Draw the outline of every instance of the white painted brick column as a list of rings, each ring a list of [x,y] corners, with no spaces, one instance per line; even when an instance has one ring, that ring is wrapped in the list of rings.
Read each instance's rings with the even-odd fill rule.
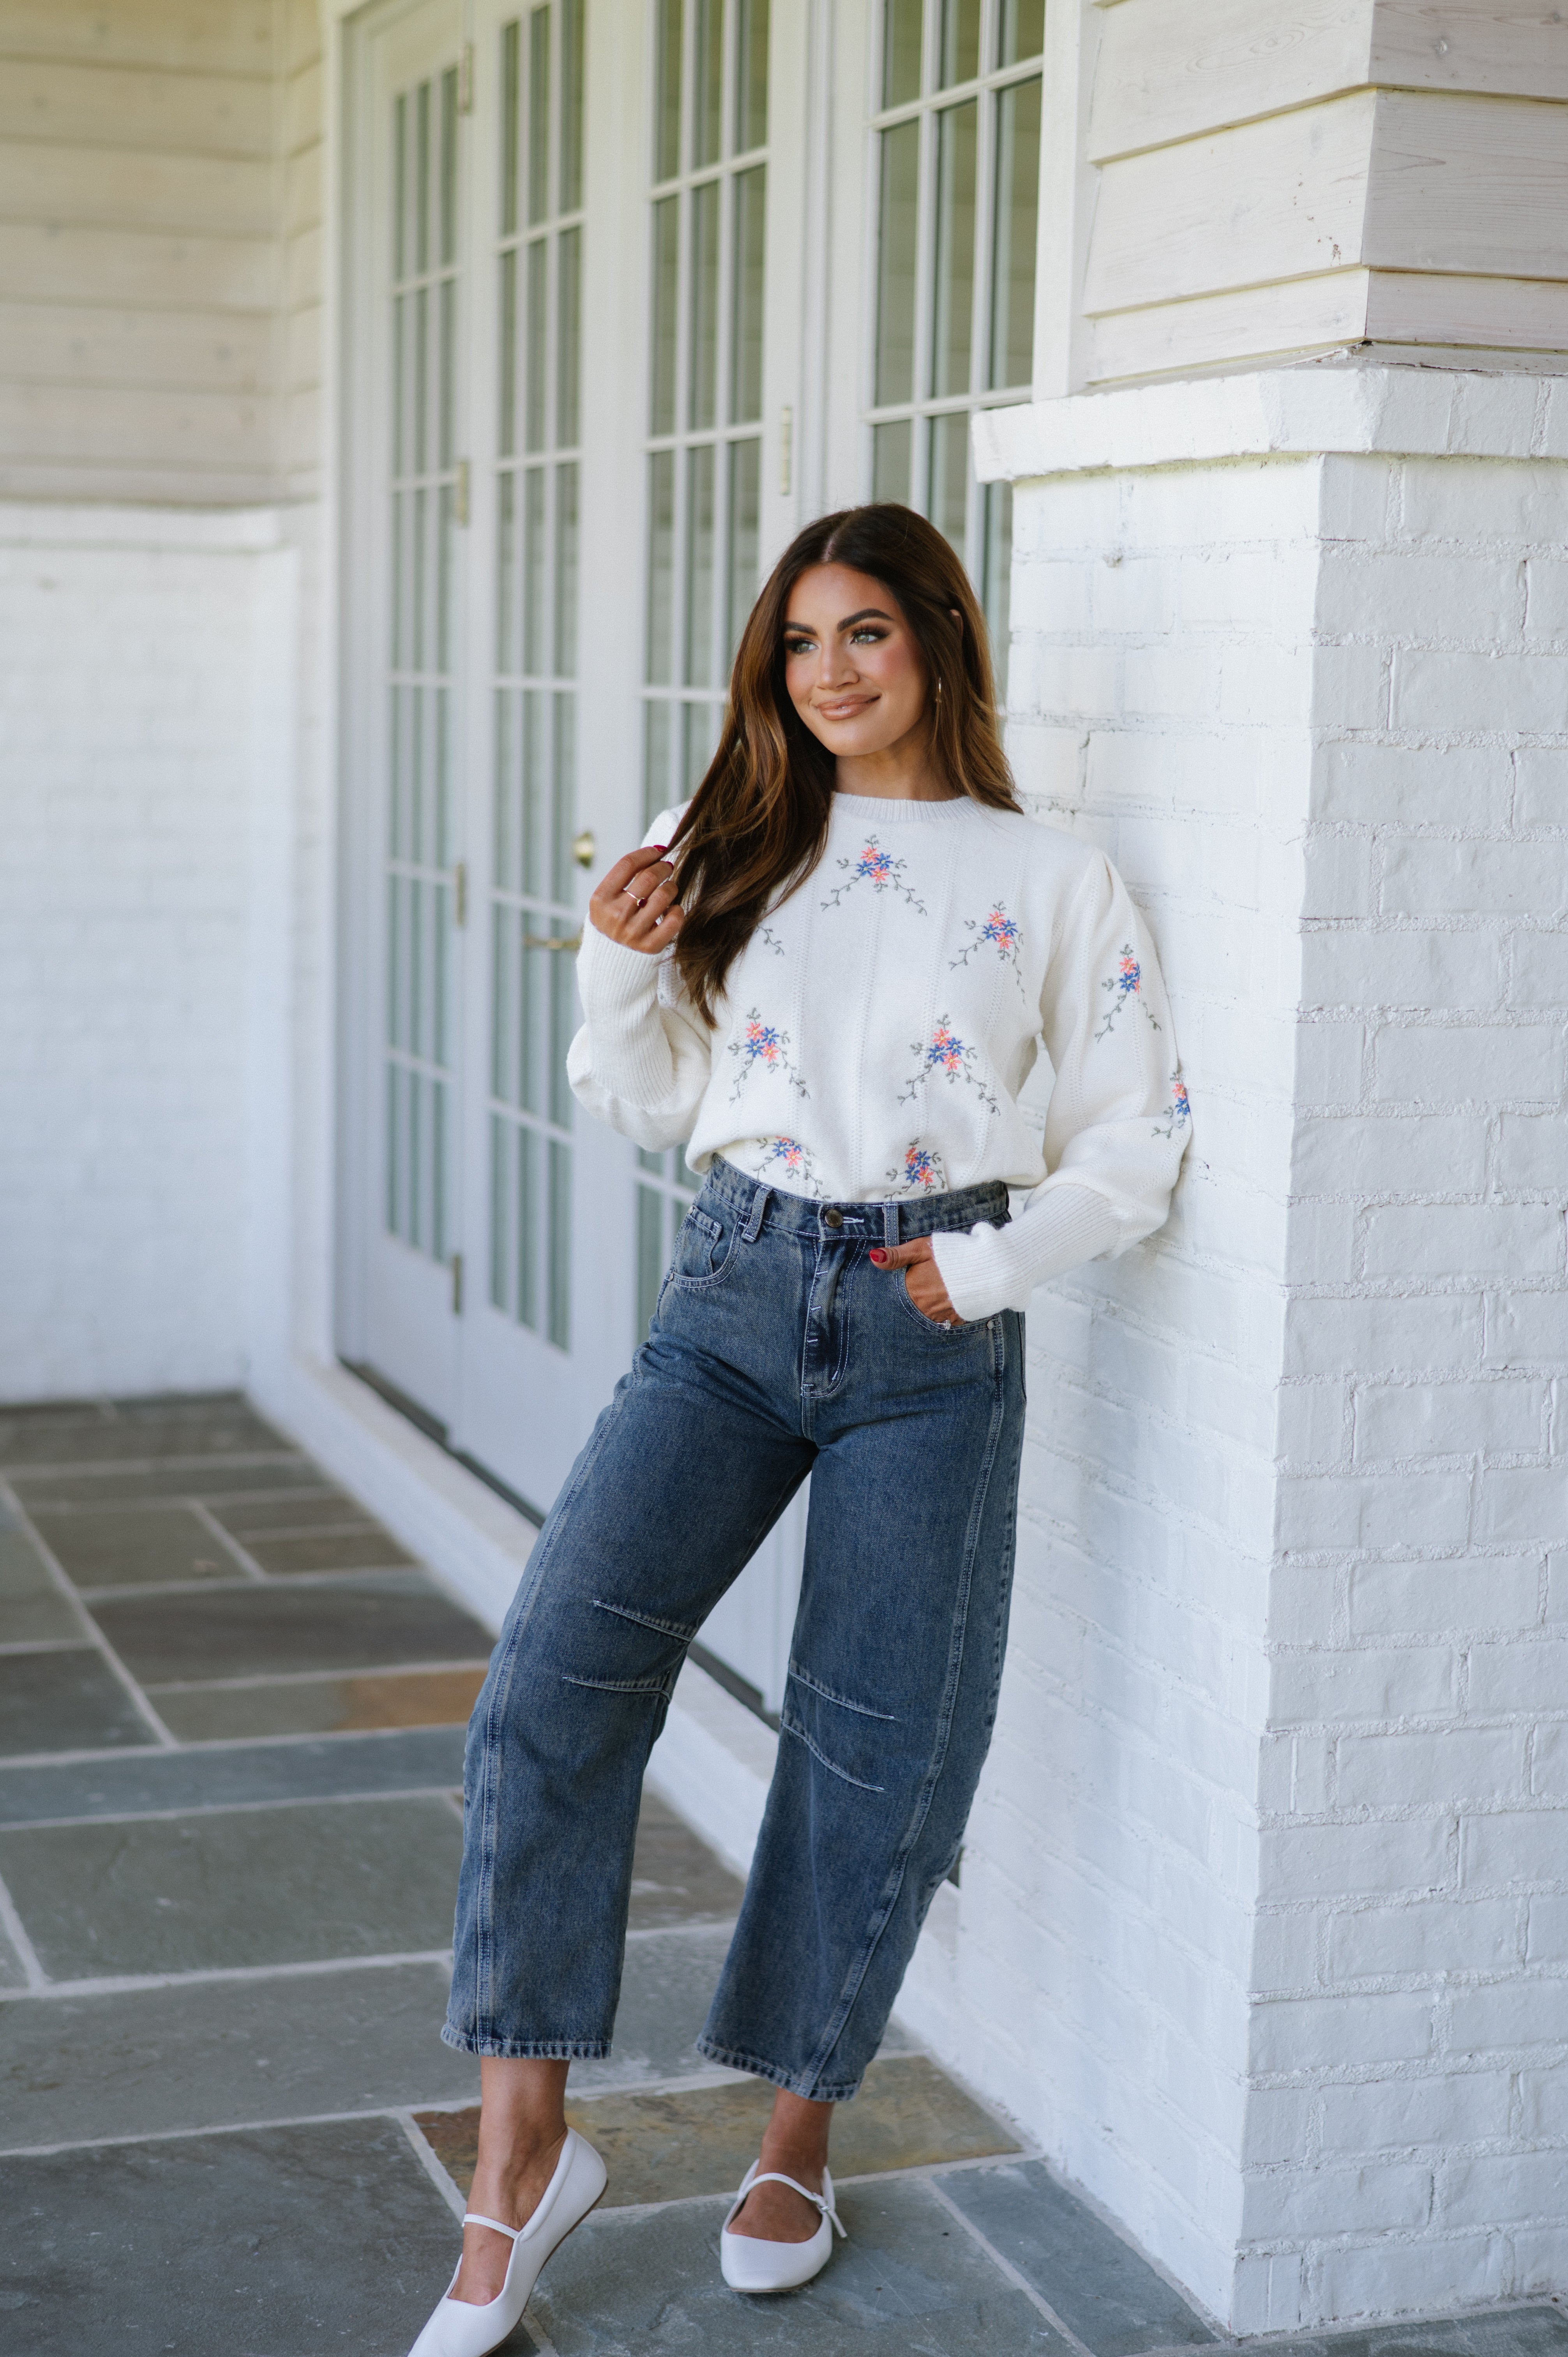
[[[1145,908],[1167,972],[1196,1125],[1173,1222],[1140,1252],[1041,1291],[1031,1312],[1031,1415],[1014,1642],[997,1742],[966,1852],[951,1974],[918,1983],[909,2010],[1234,2330],[1251,2332],[1568,2287],[1568,1563],[1563,1429],[1568,882],[1568,383],[1324,364],[1047,404],[978,421],[981,473],[1015,481],[1013,758],[1041,814],[1101,844]]]

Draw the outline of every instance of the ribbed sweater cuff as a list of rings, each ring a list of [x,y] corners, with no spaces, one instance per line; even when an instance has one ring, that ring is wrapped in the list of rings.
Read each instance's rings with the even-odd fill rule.
[[[943,1232],[932,1236],[933,1254],[954,1309],[966,1320],[984,1319],[1005,1308],[1025,1309],[1035,1288],[1057,1275],[1114,1249],[1121,1232],[1114,1211],[1096,1189],[1064,1184],[1050,1189],[1014,1222],[999,1230],[983,1223],[966,1232]]]
[[[670,1087],[671,1052],[658,1016],[658,957],[623,945],[598,932],[586,920],[576,965],[577,982],[591,1039],[594,1069],[609,1093],[635,1106],[650,1107],[660,1103]]]

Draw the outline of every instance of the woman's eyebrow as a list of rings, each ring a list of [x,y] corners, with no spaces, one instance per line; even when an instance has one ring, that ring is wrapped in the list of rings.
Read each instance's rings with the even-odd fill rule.
[[[836,627],[841,631],[846,631],[861,621],[869,619],[880,619],[892,621],[894,617],[883,609],[873,608],[862,608],[842,620]],[[787,620],[783,627],[785,630],[809,636],[815,635],[813,626]]]

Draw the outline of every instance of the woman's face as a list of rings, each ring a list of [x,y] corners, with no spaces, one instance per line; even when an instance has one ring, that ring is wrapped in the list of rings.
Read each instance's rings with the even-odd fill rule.
[[[863,758],[889,750],[923,725],[929,699],[927,674],[917,644],[896,600],[884,583],[842,565],[815,565],[800,575],[789,599],[784,633],[786,683],[800,719],[836,758]]]

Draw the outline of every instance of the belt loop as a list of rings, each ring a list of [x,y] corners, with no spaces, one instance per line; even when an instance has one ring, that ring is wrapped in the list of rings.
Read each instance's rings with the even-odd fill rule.
[[[771,1191],[767,1186],[757,1184],[751,1209],[742,1232],[743,1240],[749,1244],[756,1242],[765,1217]]]
[[[899,1206],[897,1200],[889,1200],[884,1204],[885,1244],[889,1249],[897,1248],[899,1242]]]

